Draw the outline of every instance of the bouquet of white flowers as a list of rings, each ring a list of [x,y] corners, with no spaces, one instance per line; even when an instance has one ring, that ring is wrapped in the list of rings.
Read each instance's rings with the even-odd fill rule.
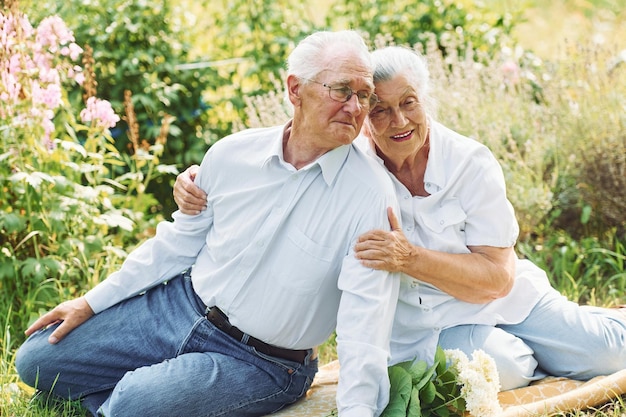
[[[499,379],[494,360],[482,350],[474,350],[471,361],[461,350],[443,350],[438,347],[433,365],[429,368],[425,361],[406,362],[389,367],[391,387],[389,403],[381,417],[404,417],[437,416],[446,417],[470,415],[474,417],[494,417],[500,415],[502,410],[497,397],[500,387]]]

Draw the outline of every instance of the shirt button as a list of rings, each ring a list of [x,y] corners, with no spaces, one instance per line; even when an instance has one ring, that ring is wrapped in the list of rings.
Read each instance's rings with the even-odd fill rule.
[[[262,241],[258,241],[257,244],[257,246],[262,247],[264,246],[264,242]]]
[[[443,220],[441,220],[440,223],[440,225],[444,225],[445,221]]]
[[[410,197],[407,195],[405,195],[404,198],[406,200],[408,200]]]
[[[440,331],[440,328],[439,327],[435,327],[434,326],[433,331],[438,332]]]
[[[424,306],[423,311],[427,313],[430,312],[431,309],[429,307],[425,307]]]

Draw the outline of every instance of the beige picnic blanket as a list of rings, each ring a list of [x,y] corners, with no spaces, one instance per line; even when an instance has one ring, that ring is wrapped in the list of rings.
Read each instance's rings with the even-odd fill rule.
[[[597,377],[588,381],[577,381],[565,378],[559,378],[549,377],[536,382],[527,387],[501,392],[498,397],[504,411],[501,417],[537,417],[600,406],[626,393],[626,369],[610,375]],[[336,406],[335,397],[339,371],[339,364],[337,360],[321,367],[316,376],[312,386],[305,398],[271,416],[275,417],[326,417]]]

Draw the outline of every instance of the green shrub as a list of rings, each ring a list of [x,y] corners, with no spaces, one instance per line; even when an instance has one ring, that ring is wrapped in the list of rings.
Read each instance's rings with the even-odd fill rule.
[[[145,191],[152,179],[177,172],[173,167],[162,165],[159,160],[164,143],[145,148],[135,146],[133,156],[121,154],[114,145],[108,130],[120,120],[108,102],[91,96],[82,110],[71,106],[67,92],[76,86],[85,74],[77,61],[81,53],[71,33],[59,17],[46,18],[35,29],[17,9],[1,13],[2,49],[8,53],[0,55],[0,71],[3,75],[3,82],[0,86],[0,162],[0,187],[2,194],[0,205],[0,311],[12,311],[9,328],[25,329],[29,320],[56,303],[80,294],[117,268],[126,254],[122,248],[128,248],[145,238],[157,217],[144,217],[149,208],[155,204],[154,198]],[[117,167],[123,168],[123,175],[117,175]],[[134,114],[128,106],[127,119]]]
[[[98,96],[110,102],[115,110],[121,114],[124,110],[124,95],[127,90],[131,91],[139,128],[138,139],[153,145],[166,122],[168,139],[164,147],[161,157],[165,163],[185,166],[200,159],[206,150],[211,131],[206,128],[208,121],[206,110],[209,105],[202,96],[218,83],[219,77],[215,68],[188,69],[184,66],[191,60],[192,36],[196,20],[202,17],[185,11],[185,5],[159,0],[134,1],[130,0],[99,0],[86,2],[73,0],[65,2],[52,1],[34,2],[28,9],[34,20],[48,16],[58,14],[73,31],[78,44],[82,46],[89,45],[93,50],[94,64],[93,69],[97,83],[96,87]],[[157,196],[153,211],[163,211],[167,215],[173,211],[170,182],[158,177],[150,186],[149,191]],[[124,120],[110,131],[120,154],[130,154],[127,122]],[[75,92],[69,96],[73,104],[78,106],[81,96]],[[123,174],[123,167],[114,168],[117,175]],[[204,4],[196,2],[195,7]]]
[[[490,55],[498,51],[504,39],[508,37],[520,19],[518,12],[500,14],[484,3],[472,1],[430,0],[416,2],[411,0],[336,0],[332,4],[329,12],[326,17],[326,26],[336,28],[354,28],[364,32],[373,40],[378,35],[390,36],[397,44],[426,46],[434,36],[435,42],[444,55],[457,53],[464,54],[466,48],[470,47]],[[451,45],[445,39],[462,35],[463,42]]]

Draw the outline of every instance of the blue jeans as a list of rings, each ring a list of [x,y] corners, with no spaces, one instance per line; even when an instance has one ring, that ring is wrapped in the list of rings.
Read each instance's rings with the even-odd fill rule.
[[[16,355],[16,367],[21,378],[29,385],[62,398],[79,399],[94,415],[115,416],[162,416],[166,417],[221,416],[260,416],[274,412],[304,395],[310,386],[317,370],[317,359],[311,359],[312,351],[303,364],[265,355],[223,333],[204,317],[205,306],[193,290],[189,274],[183,274],[141,295],[120,303],[92,317],[55,345],[48,344],[47,339],[52,328],[35,333],[21,346]]]
[[[502,390],[512,389],[528,385],[532,381],[549,375],[580,380],[586,380],[601,375],[607,375],[626,368],[626,316],[613,310],[591,307],[582,307],[568,300],[557,292],[553,290],[543,297],[523,322],[515,325],[488,326],[484,325],[463,325],[450,328],[441,332],[439,342],[443,349],[459,349],[469,356],[476,349],[481,349],[493,357],[498,368]]]

